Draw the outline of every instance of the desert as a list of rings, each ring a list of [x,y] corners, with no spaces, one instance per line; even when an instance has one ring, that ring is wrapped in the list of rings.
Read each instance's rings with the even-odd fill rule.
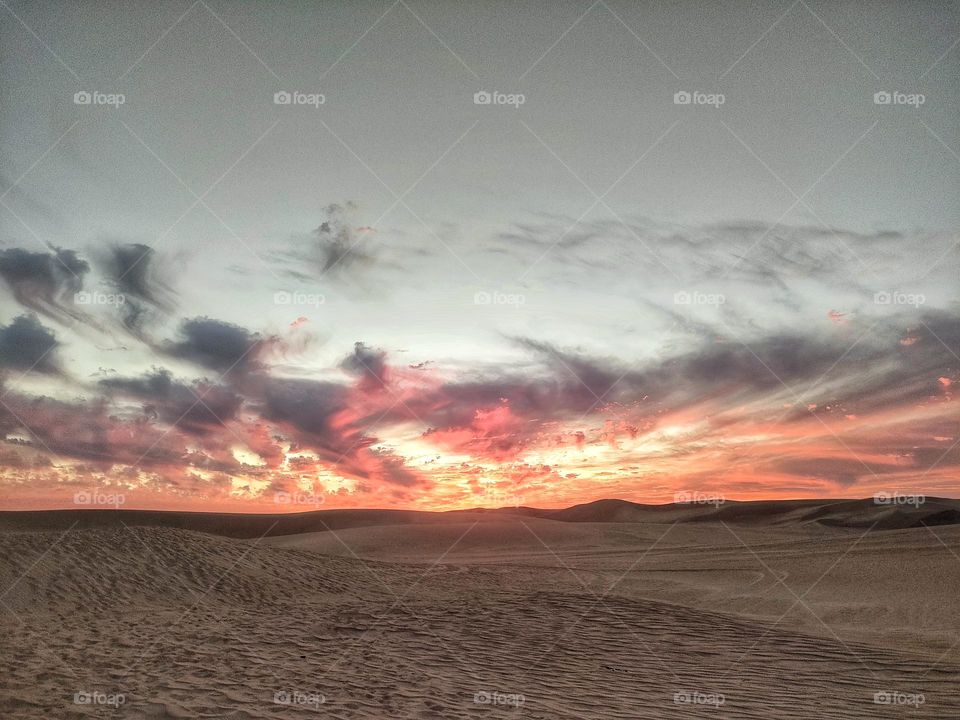
[[[809,501],[650,506],[606,500],[554,512],[523,508],[447,512],[331,511],[265,516],[111,510],[0,513],[2,620],[0,713],[6,718],[278,718],[662,718],[666,717],[807,718],[954,717],[960,710],[960,624],[955,579],[960,575],[958,501],[930,498],[920,507],[879,507],[872,501]]]

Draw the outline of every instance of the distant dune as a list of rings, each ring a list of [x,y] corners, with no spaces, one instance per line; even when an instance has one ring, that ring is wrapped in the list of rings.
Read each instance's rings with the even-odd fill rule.
[[[22,511],[0,511],[0,532],[46,530],[119,528],[123,526],[166,527],[237,538],[253,538],[268,535],[281,535],[391,524],[415,524],[447,521],[447,514],[418,511],[370,509],[325,510],[301,513],[262,514],[107,509],[64,510]]]
[[[723,522],[747,526],[802,526],[815,523],[827,527],[885,530],[956,524],[960,523],[960,500],[930,497],[918,506],[876,504],[872,498],[853,500],[820,500],[728,501],[721,504],[680,504],[649,505],[614,499],[604,499],[563,509],[544,509],[517,507],[440,512],[376,509],[344,509],[282,514],[257,514],[98,509],[83,509],[0,512],[0,532],[123,527],[121,526],[167,527],[237,538],[278,536],[365,527],[473,522],[489,522],[509,516],[536,518],[572,523],[660,523]]]
[[[501,509],[496,512],[525,515],[568,522],[699,522],[720,521],[741,524],[776,525],[795,525],[815,522],[830,526],[886,530],[935,525],[955,524],[960,522],[960,500],[930,497],[917,506],[903,504],[895,505],[879,504],[872,498],[849,500],[802,500],[728,501],[721,503],[648,505],[613,499],[596,501],[559,510],[543,510],[531,508]]]

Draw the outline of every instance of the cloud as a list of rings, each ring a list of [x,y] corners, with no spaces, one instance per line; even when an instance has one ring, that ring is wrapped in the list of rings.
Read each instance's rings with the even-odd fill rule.
[[[351,203],[344,206],[333,204],[324,209],[328,217],[312,232],[315,243],[314,251],[317,258],[321,274],[343,274],[353,270],[371,265],[374,261],[374,256],[364,246],[369,243],[365,238],[366,233],[358,234],[349,221],[352,213],[357,207]]]
[[[773,464],[773,469],[795,476],[822,479],[841,487],[849,487],[857,483],[861,478],[899,472],[905,469],[904,464],[888,463],[879,463],[848,457],[804,457],[784,460]]]
[[[83,316],[71,307],[74,300],[73,295],[82,290],[84,277],[90,270],[89,264],[77,255],[75,251],[54,247],[50,253],[33,252],[20,248],[12,248],[0,251],[0,275],[6,283],[19,303],[29,309],[57,320],[79,319]]]
[[[555,501],[623,492],[653,493],[687,485],[752,494],[870,492],[881,484],[907,488],[913,479],[945,487],[960,461],[954,405],[960,381],[960,312],[951,297],[903,283],[910,255],[900,237],[779,228],[764,240],[765,224],[698,231],[652,226],[632,228],[658,240],[655,250],[681,277],[672,279],[621,230],[595,222],[579,229],[562,260],[544,262],[550,272],[570,274],[568,285],[580,289],[587,281],[617,295],[603,321],[612,325],[621,311],[637,334],[616,338],[582,333],[577,313],[593,305],[557,306],[563,327],[544,323],[536,335],[503,335],[524,357],[509,364],[491,364],[483,354],[397,365],[373,343],[359,342],[327,367],[305,369],[275,362],[283,341],[209,316],[184,319],[175,337],[146,347],[224,377],[217,380],[185,380],[162,368],[138,375],[100,377],[89,400],[69,402],[15,395],[11,407],[22,420],[0,414],[9,442],[70,460],[97,468],[149,467],[155,482],[178,492],[202,492],[208,476],[212,493],[229,493],[232,487],[291,487],[337,477],[344,492],[375,499],[415,501],[417,492],[429,488],[438,502],[460,502],[468,479]],[[172,298],[153,251],[144,245],[117,245],[102,260],[106,280],[142,308],[125,320],[131,329],[142,327],[146,314],[171,310]],[[29,315],[0,330],[0,365],[23,368],[49,348],[51,368],[56,368],[56,337]],[[352,232],[341,207],[315,233],[310,273],[361,267],[373,258],[336,258]],[[49,269],[50,253],[6,256],[3,279],[40,307],[63,298],[69,284],[26,283],[27,267]],[[841,238],[875,268],[886,268],[882,287],[847,287],[837,296]],[[873,302],[873,291],[929,292],[927,304],[907,307]],[[670,301],[679,292],[725,292],[727,305],[707,308]],[[725,273],[733,286],[712,288],[704,278]],[[642,283],[623,271],[624,262],[641,267]],[[955,267],[955,257],[947,254],[943,266]],[[605,252],[622,246],[626,255]]]
[[[237,325],[205,317],[201,317],[184,321],[180,327],[181,340],[166,343],[162,348],[163,352],[170,356],[190,361],[203,367],[223,373],[239,375],[261,368],[264,354],[273,341]]]
[[[642,217],[577,222],[576,217],[541,215],[531,222],[511,226],[483,248],[483,252],[516,255],[521,266],[531,268],[527,279],[544,294],[552,290],[562,303],[563,293],[584,301],[602,289],[604,297],[614,302],[623,296],[644,303],[658,304],[689,321],[720,320],[725,313],[768,331],[782,330],[797,319],[823,318],[831,309],[844,314],[855,310],[875,316],[890,308],[879,308],[874,302],[874,294],[898,291],[925,295],[928,307],[955,301],[955,279],[960,271],[960,254],[956,247],[956,233],[905,234],[889,231],[862,233],[840,228],[776,225],[759,222],[735,222],[693,227],[672,223],[658,223]],[[718,309],[674,305],[675,292],[724,293],[727,302]]]
[[[403,458],[379,451],[375,456],[380,462],[380,471],[377,476],[389,483],[406,487],[412,487],[426,484],[425,480],[405,464]]]
[[[109,405],[104,398],[68,402],[46,397],[34,397],[9,392],[0,408],[0,430],[7,436],[26,431],[31,439],[24,444],[39,450],[51,453],[58,465],[66,458],[94,462],[102,466],[123,465],[178,465],[184,462],[186,449],[179,433],[168,433],[144,421],[125,423],[109,413]]]
[[[344,429],[343,415],[348,408],[349,390],[337,383],[298,379],[270,378],[265,381],[263,402],[260,412],[265,419],[280,424],[294,440],[320,452],[324,456],[334,460],[349,453],[361,443],[360,435]]]
[[[899,408],[910,413],[928,404],[949,403],[953,384],[940,381],[960,374],[960,364],[952,348],[960,347],[960,318],[942,310],[895,316],[871,324],[855,319],[841,327],[830,324],[793,331],[737,337],[705,338],[688,349],[665,353],[631,365],[617,359],[593,357],[529,338],[513,338],[516,344],[529,351],[537,363],[417,388],[402,395],[404,402],[387,410],[387,421],[399,423],[421,420],[429,426],[422,437],[442,447],[501,462],[536,448],[620,441],[654,433],[661,424],[687,425],[685,445],[691,447],[742,432],[757,432],[775,422],[777,432],[825,433],[824,421],[841,434],[850,430],[831,426]],[[915,342],[905,347],[898,341],[912,322]],[[829,474],[833,483],[859,475],[848,470]],[[805,429],[790,430],[789,423],[801,425]],[[365,419],[378,418],[376,408]]]
[[[316,467],[361,480],[374,483],[410,488],[429,486],[429,480],[406,465],[405,460],[388,449],[372,447],[378,439],[368,432],[369,424],[360,417],[354,404],[358,397],[354,389],[335,383],[310,380],[271,378],[266,382],[264,403],[260,411],[264,420],[275,424],[281,433],[291,441],[291,450],[296,452],[309,451],[317,455]],[[309,470],[310,461],[300,461],[300,471]]]
[[[159,369],[138,378],[113,378],[101,380],[99,384],[102,388],[144,401],[143,412],[147,418],[159,419],[194,434],[205,434],[221,427],[227,422],[234,419],[242,404],[243,398],[228,388],[199,381],[190,386],[174,380],[170,372],[164,369]]]
[[[21,315],[8,325],[0,327],[0,366],[26,371],[32,370],[47,374],[57,374],[61,372],[57,356],[58,342],[53,332],[46,328],[33,315]]]
[[[324,217],[321,223],[308,234],[302,234],[292,239],[292,245],[274,256],[289,267],[286,272],[297,279],[308,281],[323,277],[333,281],[355,279],[361,271],[371,268],[378,262],[378,256],[371,247],[376,230],[366,226],[358,228],[355,219],[357,207],[353,202],[341,204],[331,204],[323,209]]]
[[[360,379],[360,388],[366,392],[378,392],[387,389],[389,382],[389,369],[384,351],[371,348],[362,342],[355,342],[353,353],[347,356],[341,363],[341,368]]]
[[[102,467],[133,465],[153,468],[156,483],[180,492],[200,492],[204,484],[196,473],[221,473],[247,483],[266,479],[274,487],[288,487],[329,474],[353,480],[354,494],[410,502],[418,491],[442,487],[454,497],[467,470],[521,492],[560,499],[573,493],[620,492],[641,478],[662,477],[662,483],[729,484],[729,488],[796,488],[801,477],[813,488],[868,488],[879,483],[896,484],[926,471],[945,472],[960,463],[960,455],[949,450],[957,428],[947,418],[952,387],[939,379],[958,375],[947,345],[959,341],[958,318],[939,311],[912,316],[914,344],[902,346],[904,318],[889,319],[855,345],[841,328],[756,336],[745,341],[708,341],[631,364],[530,338],[513,339],[530,354],[530,361],[446,378],[437,370],[410,372],[396,378],[384,352],[359,342],[339,365],[355,382],[277,377],[259,361],[225,383],[181,381],[162,368],[138,376],[105,378],[96,384],[102,395],[86,402],[15,396],[10,407],[23,422],[2,414],[0,428],[9,433],[29,427],[29,447]],[[225,368],[261,337],[238,326],[202,318],[185,323],[182,340],[166,349],[209,368]],[[436,461],[448,452],[471,459],[466,466],[413,463],[397,440],[403,436],[438,447]],[[263,459],[262,465],[242,464],[232,454],[239,443]],[[792,394],[809,392],[812,411]],[[391,393],[371,391],[392,381]],[[865,330],[852,320],[854,339]],[[230,492],[222,482],[210,492]]]
[[[113,244],[102,251],[99,258],[108,282],[126,299],[121,307],[124,314],[124,325],[135,334],[140,334],[149,312],[169,313],[174,307],[173,294],[166,277],[168,271],[160,265],[155,249],[143,244]]]

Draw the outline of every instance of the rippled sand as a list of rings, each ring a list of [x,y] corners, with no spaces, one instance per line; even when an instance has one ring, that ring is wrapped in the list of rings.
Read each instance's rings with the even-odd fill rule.
[[[879,531],[799,525],[770,526],[753,523],[571,523],[528,517],[462,515],[441,523],[346,528],[336,531],[238,540],[184,529],[130,526],[0,534],[0,718],[251,718],[509,718],[819,718],[960,717],[960,655],[952,645],[960,638],[956,588],[960,579],[960,535],[956,526]]]

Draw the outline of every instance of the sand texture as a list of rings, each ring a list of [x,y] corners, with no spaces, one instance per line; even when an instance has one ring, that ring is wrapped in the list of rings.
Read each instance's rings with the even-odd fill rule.
[[[698,718],[960,718],[960,527],[948,522],[954,501],[933,501],[926,509],[892,510],[861,501],[839,507],[814,503],[754,503],[707,509],[600,504],[591,510],[477,512],[397,515],[340,511],[335,531],[316,528],[324,513],[289,518],[265,536],[262,517],[244,531],[240,516],[169,514],[166,518],[120,513],[0,513],[0,718]]]

